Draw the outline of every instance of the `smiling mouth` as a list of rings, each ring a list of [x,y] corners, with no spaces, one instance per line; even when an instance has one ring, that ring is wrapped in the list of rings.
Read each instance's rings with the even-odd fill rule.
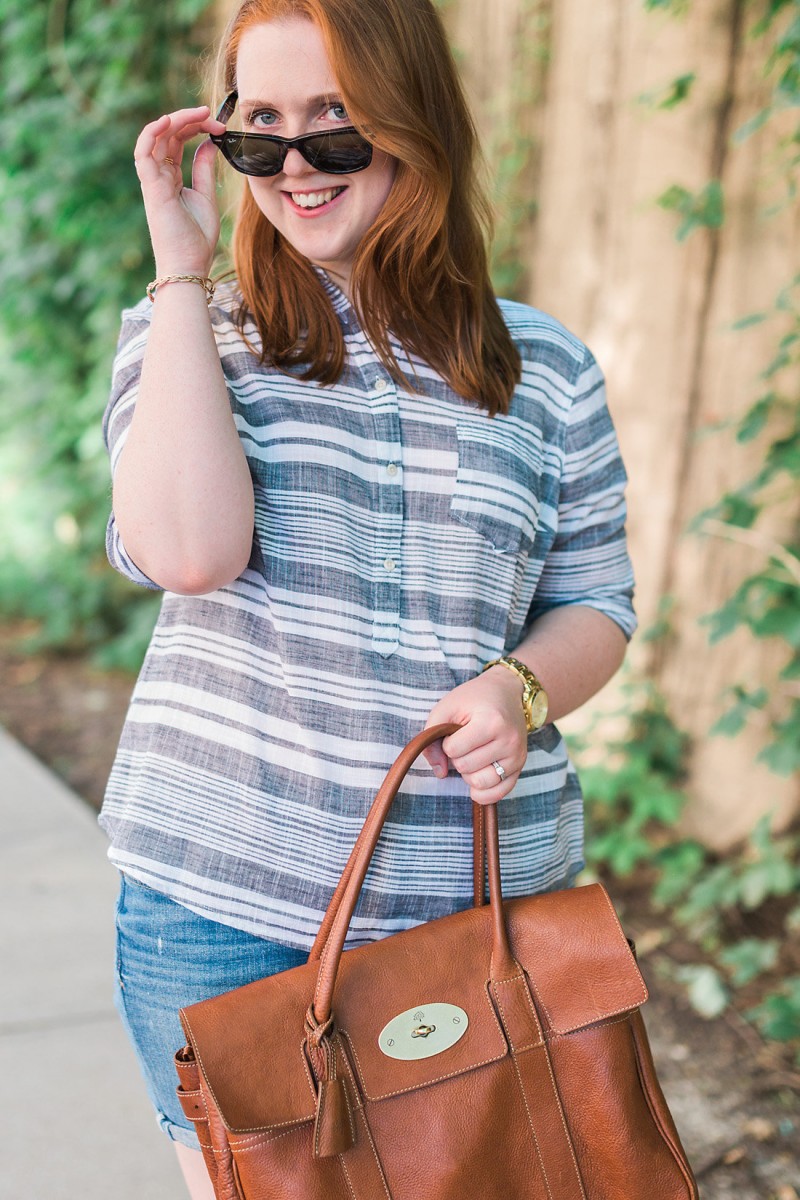
[[[288,193],[296,206],[305,210],[321,208],[330,203],[347,189],[343,186],[339,186],[314,192],[292,192]]]

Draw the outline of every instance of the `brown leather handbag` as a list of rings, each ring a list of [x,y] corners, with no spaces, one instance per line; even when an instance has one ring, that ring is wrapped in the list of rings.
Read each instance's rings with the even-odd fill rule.
[[[405,774],[422,749],[458,726],[438,726],[415,737],[396,760],[376,798],[323,921],[308,963],[180,1011],[188,1045],[175,1056],[182,1109],[195,1125],[218,1200],[679,1200],[697,1200],[696,1185],[655,1073],[639,1006],[648,998],[644,983],[606,892],[599,884],[502,902],[496,808],[475,806],[475,907],[342,954],[347,928],[386,815]],[[488,857],[490,905],[484,905],[484,842]]]

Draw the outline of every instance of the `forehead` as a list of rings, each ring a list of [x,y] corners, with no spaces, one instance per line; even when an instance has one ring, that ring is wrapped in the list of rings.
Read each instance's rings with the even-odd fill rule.
[[[320,31],[312,21],[301,17],[256,24],[244,32],[239,43],[236,66],[238,91],[242,101],[257,99],[284,107],[305,105],[309,97],[338,92],[338,86]]]

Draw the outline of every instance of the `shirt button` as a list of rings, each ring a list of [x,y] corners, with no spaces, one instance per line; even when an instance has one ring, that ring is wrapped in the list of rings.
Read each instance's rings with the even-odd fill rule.
[[[396,564],[395,560],[388,556],[384,561],[384,567],[387,572],[391,572],[395,570]]]
[[[392,477],[396,476],[398,472],[398,468],[397,464],[392,462],[388,464],[387,469],[387,473]]]
[[[387,380],[380,378],[375,383],[375,389],[380,392],[382,392],[386,390],[388,386]]]

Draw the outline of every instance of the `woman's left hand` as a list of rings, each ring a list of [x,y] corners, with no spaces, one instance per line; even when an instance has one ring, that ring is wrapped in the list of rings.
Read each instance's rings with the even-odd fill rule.
[[[452,764],[469,786],[471,799],[480,804],[495,803],[508,795],[516,784],[527,757],[527,730],[522,704],[522,683],[513,673],[500,665],[455,688],[438,702],[429,715],[426,728],[442,723],[459,723],[462,728],[426,749],[423,754],[438,777],[443,778]],[[504,773],[502,778],[493,763],[498,763]]]

